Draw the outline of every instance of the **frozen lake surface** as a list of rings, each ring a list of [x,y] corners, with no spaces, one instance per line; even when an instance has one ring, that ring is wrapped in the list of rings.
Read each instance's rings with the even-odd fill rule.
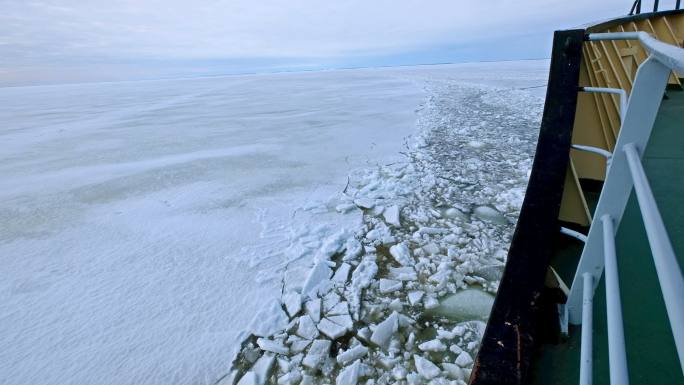
[[[314,250],[343,229],[358,227],[362,220],[360,212],[325,209],[325,204],[347,189],[349,173],[399,161],[419,133],[433,151],[447,154],[460,151],[452,139],[469,134],[478,127],[514,125],[519,113],[527,126],[539,112],[539,105],[529,106],[530,100],[542,99],[546,82],[548,61],[526,61],[171,80],[10,88],[0,88],[0,181],[0,302],[0,379],[10,384],[212,384],[229,370],[231,357],[256,314],[272,299],[280,298],[284,274],[298,265],[309,268]],[[462,123],[457,114],[474,116],[472,108],[456,108],[447,115],[439,105],[473,104],[484,96],[513,107],[501,113],[484,113],[462,131],[442,132]],[[484,152],[495,137],[469,139],[469,148]],[[463,161],[446,155],[443,163]]]

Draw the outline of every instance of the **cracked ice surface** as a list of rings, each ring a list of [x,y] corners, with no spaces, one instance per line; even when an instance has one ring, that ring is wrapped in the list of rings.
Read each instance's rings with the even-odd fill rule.
[[[524,186],[536,132],[541,89],[515,90],[546,83],[548,62],[512,62],[214,78],[0,89],[0,142],[0,224],[0,330],[0,372],[15,384],[216,384],[303,384],[384,381],[380,372],[413,384],[422,380],[414,365],[414,354],[434,363],[442,372],[432,381],[465,379],[483,325],[475,320],[423,318],[424,308],[439,311],[441,301],[464,288],[494,290]],[[405,266],[395,262],[388,249],[405,242],[410,256]],[[386,326],[391,333],[383,350],[371,343],[372,335],[382,336]],[[420,350],[419,345],[439,338],[446,351]],[[400,282],[394,291],[380,293],[380,279]],[[302,293],[313,266],[320,266],[307,294]],[[242,347],[231,375],[232,350]],[[413,133],[402,153],[402,140]],[[419,132],[414,131],[417,105]]]
[[[343,194],[319,206],[322,213],[335,207],[339,211],[359,210],[363,212],[363,223],[354,231],[336,239],[338,248],[328,247],[325,253],[316,253],[314,265],[287,269],[283,283],[283,297],[300,292],[306,309],[311,302],[321,303],[319,328],[334,330],[323,335],[330,344],[322,354],[315,346],[277,356],[280,364],[270,373],[269,382],[282,384],[329,384],[335,381],[339,384],[463,384],[467,382],[505,262],[505,258],[529,176],[543,101],[538,92],[497,86],[472,76],[467,79],[455,77],[426,80],[427,100],[418,111],[418,133],[408,145],[403,161],[356,170]],[[263,353],[253,337],[247,337],[225,382],[232,385],[250,371],[254,361]],[[330,307],[324,304],[346,301],[351,325],[335,326],[327,318]],[[288,342],[302,321],[293,316],[290,323],[270,336],[275,343]],[[328,276],[336,275],[336,270],[352,271],[350,279],[324,279],[319,271],[322,265],[331,270]],[[305,363],[311,349],[315,351],[316,365]],[[315,277],[317,283],[315,291],[307,284]]]

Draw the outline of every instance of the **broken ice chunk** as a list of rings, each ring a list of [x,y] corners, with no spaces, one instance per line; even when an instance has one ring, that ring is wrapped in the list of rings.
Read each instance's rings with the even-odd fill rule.
[[[264,355],[258,359],[251,369],[251,371],[255,374],[256,378],[256,385],[264,385],[268,378],[271,373],[272,368],[275,361],[275,356],[270,353],[264,353]]]
[[[372,199],[364,198],[359,198],[354,200],[354,204],[363,209],[369,209],[373,208],[375,204],[374,203]]]
[[[307,295],[311,298],[315,297],[316,292],[319,286],[326,281],[331,277],[332,271],[327,261],[323,260],[318,262],[311,270],[302,290],[302,295],[307,297]]]
[[[466,215],[461,211],[455,208],[450,208],[445,211],[445,216],[449,218],[457,218],[462,219],[466,218]]]
[[[389,267],[388,278],[397,280],[406,281],[412,281],[417,280],[417,273],[413,267]]]
[[[439,340],[437,339],[436,339],[424,342],[419,345],[418,346],[419,349],[423,351],[434,352],[439,352],[444,351],[446,350],[446,346]]]
[[[377,272],[378,268],[375,262],[369,259],[364,259],[357,267],[352,274],[352,283],[351,285],[353,289],[360,289],[368,287]]]
[[[343,327],[348,331],[352,330],[353,328],[353,321],[350,315],[349,314],[346,314],[342,315],[330,315],[326,318],[333,322]]]
[[[390,247],[390,253],[393,258],[400,264],[404,266],[413,266],[414,262],[409,249],[406,243],[400,243]]]
[[[400,327],[405,327],[411,325],[415,323],[415,320],[403,314],[399,314],[398,319],[399,328]]]
[[[368,348],[360,344],[352,348],[351,348],[337,356],[337,362],[343,365],[347,364],[347,363],[361,358],[365,356],[368,352]]]
[[[351,203],[341,203],[335,207],[336,211],[343,214],[348,212],[353,209],[357,207],[355,204]]]
[[[437,235],[447,233],[449,232],[449,230],[445,228],[429,227],[420,227],[418,231],[419,233],[424,234],[433,235]]]
[[[328,316],[337,315],[349,315],[348,302],[344,301],[341,301],[328,310],[326,313]]]
[[[399,281],[384,279],[380,279],[379,284],[379,291],[382,293],[388,293],[396,291],[401,289],[402,287],[402,283],[403,282]]]
[[[442,300],[437,307],[430,309],[429,313],[434,315],[443,316],[453,320],[474,319],[487,319],[493,303],[493,297],[489,294],[481,290],[475,289],[466,289],[451,295]]]
[[[504,265],[486,265],[484,266],[480,266],[474,269],[473,274],[483,278],[487,281],[491,282],[500,280],[502,276],[503,272]]]
[[[282,300],[285,306],[286,310],[290,317],[294,317],[301,309],[301,296],[298,292],[291,291],[283,295]]]
[[[418,372],[420,374],[425,378],[429,380],[438,376],[441,372],[439,368],[434,364],[430,361],[418,355],[413,355],[415,365]]]
[[[337,293],[333,292],[329,292],[326,296],[323,297],[323,308],[324,312],[328,312],[336,305],[341,301],[341,298]]]
[[[442,329],[438,329],[437,332],[437,338],[439,339],[446,340],[450,340],[456,337],[456,335],[453,331],[449,331]]]
[[[320,321],[321,313],[321,299],[319,298],[313,298],[306,302],[305,307],[307,314],[311,317],[314,322],[318,322]]]
[[[368,327],[364,327],[359,330],[358,329],[357,335],[360,339],[366,342],[370,342],[371,334],[372,334],[369,328]]]
[[[373,282],[373,279],[378,270],[378,267],[374,260],[375,256],[366,256],[353,272],[348,294],[346,298],[350,303],[351,309],[355,317],[358,319],[361,303],[362,290],[366,288]]]
[[[334,340],[342,336],[347,332],[347,328],[338,324],[337,324],[326,318],[323,318],[317,326],[321,333],[322,333],[331,339]]]
[[[257,344],[262,350],[275,353],[284,354],[289,354],[289,348],[285,347],[282,343],[267,339],[263,338],[257,338]]]
[[[407,374],[406,378],[408,385],[419,385],[423,383],[424,382],[420,375],[417,373],[412,372]]]
[[[328,356],[329,352],[332,342],[328,340],[318,339],[313,342],[307,354],[304,358],[302,362],[303,365],[312,369],[316,369]]]
[[[310,315],[304,315],[299,318],[299,324],[296,333],[299,336],[306,339],[311,340],[317,337],[319,333],[313,320]]]
[[[403,305],[400,299],[399,298],[395,298],[389,305],[389,309],[399,312],[401,312],[403,309]]]
[[[358,380],[360,369],[360,361],[358,360],[340,372],[336,379],[336,385],[356,385]]]
[[[464,380],[463,372],[462,372],[461,368],[457,365],[449,363],[441,363],[442,367],[447,373],[447,375],[450,379],[455,380]]]
[[[430,242],[422,247],[422,248],[426,255],[435,255],[440,253],[440,249],[439,246],[434,243]]]
[[[506,224],[507,222],[506,218],[500,213],[495,209],[488,206],[480,206],[474,210],[473,214],[481,220],[497,224]]]
[[[415,343],[415,335],[412,331],[409,335],[408,340],[407,338],[405,346],[407,350],[413,350]]]
[[[335,273],[332,279],[335,282],[340,283],[344,283],[347,281],[351,267],[350,265],[346,263],[342,263]]]
[[[430,309],[434,309],[438,307],[439,306],[439,302],[434,296],[430,295],[427,295],[424,301],[424,307],[429,310]]]
[[[345,252],[343,257],[343,261],[349,261],[354,259],[358,257],[362,250],[362,245],[356,238],[351,238],[346,241],[345,246]]]
[[[280,301],[273,299],[270,304],[255,317],[251,327],[253,334],[259,337],[268,337],[274,334],[285,330],[289,322],[289,318],[283,310]]]
[[[401,226],[400,221],[400,211],[398,206],[396,204],[385,209],[383,213],[384,218],[387,223],[396,227],[400,227]]]
[[[406,378],[407,372],[405,368],[399,365],[396,365],[392,370],[392,377],[397,380],[402,380]]]
[[[377,325],[374,331],[371,336],[371,341],[375,344],[385,349],[390,342],[392,335],[398,331],[399,323],[398,312],[394,312],[383,321]]]
[[[311,342],[311,340],[301,338],[296,336],[291,336],[287,339],[290,344],[290,348],[292,353],[299,353],[306,349],[306,348]]]
[[[298,370],[294,370],[289,372],[278,378],[277,383],[280,385],[290,385],[297,384],[301,379],[301,374]]]
[[[412,291],[408,293],[408,298],[409,302],[411,305],[415,305],[420,301],[424,294],[424,292],[420,291]]]
[[[455,363],[461,367],[466,367],[470,366],[473,362],[473,361],[469,353],[462,351],[458,356],[455,361]]]
[[[452,331],[456,336],[463,336],[466,330],[464,326],[460,325],[456,325]]]

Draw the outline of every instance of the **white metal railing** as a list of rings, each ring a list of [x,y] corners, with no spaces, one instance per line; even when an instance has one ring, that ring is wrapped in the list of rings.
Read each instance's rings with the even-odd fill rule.
[[[625,90],[617,88],[593,87],[579,87],[579,92],[602,93],[616,94],[619,95],[619,113],[621,122],[624,121],[624,114],[626,113],[628,101],[628,97]],[[597,154],[606,158],[607,160],[607,165],[609,168],[612,158],[612,153],[609,151],[601,148],[590,146],[577,144],[573,144],[571,147],[578,150]]]
[[[606,177],[592,223],[587,236],[567,229],[560,229],[563,233],[584,241],[585,245],[566,304],[570,324],[582,324],[582,338],[580,372],[580,385],[592,384],[593,294],[605,268],[610,378],[611,385],[629,383],[626,358],[615,243],[615,232],[620,223],[631,191],[634,187],[646,230],[681,366],[684,373],[684,279],[658,209],[640,159],[646,147],[670,74],[674,70],[684,75],[684,49],[661,42],[644,32],[590,33],[586,40],[638,40],[649,53],[649,58],[639,66],[629,100],[625,93],[612,89],[594,88],[592,92],[609,92],[621,95],[620,111],[622,126],[613,152],[588,146],[574,145],[575,149],[593,152],[606,157],[609,164]]]
[[[619,96],[620,116],[621,121],[624,120],[624,114],[626,110],[628,100],[627,93],[625,90],[618,88],[594,87],[580,87],[580,91],[592,93],[604,93],[615,94]]]
[[[560,231],[561,233],[569,236],[579,240],[583,242],[587,242],[587,236],[581,233],[574,230],[563,227],[561,227]]]
[[[590,146],[575,144],[574,143],[571,147],[578,150],[594,153],[605,157],[609,162],[612,157],[612,153],[611,152],[601,148]]]

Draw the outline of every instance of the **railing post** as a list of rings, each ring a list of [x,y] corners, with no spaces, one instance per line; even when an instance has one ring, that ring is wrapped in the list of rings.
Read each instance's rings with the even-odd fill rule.
[[[583,273],[583,302],[581,338],[580,367],[580,385],[591,385],[593,376],[593,296],[594,292],[593,277],[590,273]]]
[[[627,363],[624,338],[624,331],[620,295],[618,272],[615,245],[615,233],[612,218],[607,213],[601,217],[603,232],[605,271],[606,304],[609,357],[610,379],[610,385],[629,385]]]
[[[634,13],[638,0],[635,0],[630,10],[628,15],[630,16],[634,15]]]

